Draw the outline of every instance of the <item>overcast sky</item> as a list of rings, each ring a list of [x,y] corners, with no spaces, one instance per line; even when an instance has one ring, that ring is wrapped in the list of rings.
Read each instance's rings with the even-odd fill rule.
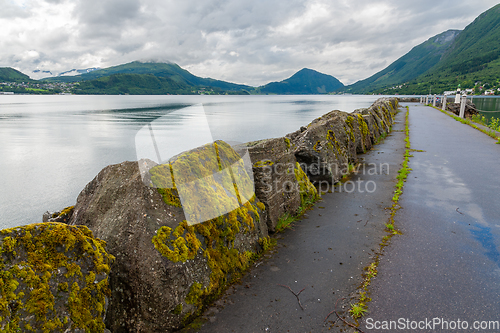
[[[114,66],[136,60],[149,61],[174,62],[196,75],[256,86],[285,79],[304,67],[335,76],[345,84],[350,84],[378,72],[425,40],[448,29],[463,29],[481,13],[498,3],[494,0],[455,1],[415,0],[197,0],[0,0],[0,67],[13,67],[33,77],[38,78],[32,71],[38,69],[57,73],[73,69]]]

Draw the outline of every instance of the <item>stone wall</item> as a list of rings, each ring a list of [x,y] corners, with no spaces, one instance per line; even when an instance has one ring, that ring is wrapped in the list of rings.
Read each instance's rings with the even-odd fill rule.
[[[384,98],[376,101],[372,106],[349,113],[338,111],[332,111],[323,116],[316,119],[306,126],[281,138],[269,139],[253,142],[247,144],[253,165],[253,171],[255,179],[255,190],[257,198],[266,205],[267,215],[266,222],[270,232],[274,232],[278,220],[286,213],[293,215],[299,211],[300,207],[316,198],[317,194],[308,182],[314,183],[325,182],[332,184],[338,181],[348,171],[348,165],[356,163],[358,154],[362,154],[371,148],[381,137],[389,132],[393,121],[393,114],[399,105],[396,98]],[[305,182],[300,181],[301,175],[305,173],[309,181]]]
[[[352,114],[336,110],[316,119],[307,126],[287,135],[291,142],[295,157],[313,183],[327,182],[333,184],[340,180],[347,171],[349,164],[357,163],[357,154],[362,153],[370,149],[379,137],[388,133],[393,121],[392,113],[396,110],[398,101],[394,99],[378,99],[370,108],[356,110]]]

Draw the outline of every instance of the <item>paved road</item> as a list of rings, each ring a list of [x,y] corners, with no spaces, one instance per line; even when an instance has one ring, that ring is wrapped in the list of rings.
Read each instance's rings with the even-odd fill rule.
[[[393,237],[391,245],[382,258],[378,276],[372,284],[372,300],[369,313],[361,327],[366,332],[409,332],[408,327],[401,326],[391,329],[375,330],[375,321],[397,321],[401,318],[406,326],[408,319],[415,322],[435,319],[432,326],[424,322],[415,332],[499,332],[500,328],[490,330],[473,329],[473,321],[500,321],[500,147],[493,139],[470,127],[460,123],[432,108],[408,103],[410,107],[410,136],[412,148],[426,151],[415,152],[409,163],[412,169],[400,200],[402,208],[396,215],[397,227],[403,232],[402,236]],[[454,326],[458,325],[462,328],[468,329],[453,330]]]
[[[330,332],[347,331],[340,321],[335,322],[335,314],[331,315],[325,324],[324,319],[334,308],[335,302],[342,297],[349,297],[361,283],[363,267],[367,266],[374,252],[378,251],[380,241],[385,234],[384,225],[387,221],[389,211],[384,208],[390,207],[398,169],[403,161],[404,147],[404,113],[400,112],[397,116],[393,133],[386,138],[385,142],[363,156],[365,168],[352,178],[354,184],[361,186],[361,190],[352,191],[352,182],[344,191],[325,194],[314,210],[309,211],[305,219],[296,223],[295,228],[284,233],[277,249],[267,260],[258,263],[242,281],[232,289],[204,315],[210,320],[201,328],[200,332]],[[296,293],[305,288],[299,296],[303,310],[290,290],[277,284],[287,285]],[[342,304],[348,305],[348,300]]]

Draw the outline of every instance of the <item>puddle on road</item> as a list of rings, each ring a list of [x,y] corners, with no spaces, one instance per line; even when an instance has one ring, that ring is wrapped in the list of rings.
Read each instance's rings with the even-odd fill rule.
[[[476,223],[473,227],[474,229],[471,228],[470,231],[474,239],[478,241],[482,246],[485,250],[484,255],[494,262],[500,267],[500,254],[495,243],[495,238],[491,231],[491,227],[484,226]]]

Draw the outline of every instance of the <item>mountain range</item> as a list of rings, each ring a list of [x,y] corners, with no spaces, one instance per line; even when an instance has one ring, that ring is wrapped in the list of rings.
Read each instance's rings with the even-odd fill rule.
[[[60,75],[47,78],[36,82],[51,83],[66,83],[73,84],[78,83],[72,92],[78,94],[195,94],[199,93],[220,94],[320,94],[330,93],[344,86],[339,80],[332,76],[309,69],[304,68],[289,78],[280,82],[273,82],[257,88],[246,85],[232,83],[210,78],[203,78],[196,76],[174,63],[159,63],[134,61],[134,62],[102,69],[84,70],[82,74],[72,76]],[[29,77],[13,69],[5,69],[5,73],[9,73],[10,77],[26,81]],[[4,79],[1,71],[0,72],[0,82]],[[11,80],[5,75],[5,81],[17,81]],[[18,73],[16,77],[13,73]]]
[[[476,86],[477,90],[486,87],[500,87],[500,3],[480,15],[462,31],[456,30],[449,30],[433,37],[416,47],[383,70],[366,79],[346,87],[343,91],[353,93],[425,94],[434,91],[439,92],[456,89],[459,84],[463,88],[472,88]]]
[[[31,80],[30,77],[23,73],[12,68],[8,67],[2,67],[4,68],[0,68],[0,81],[5,82],[27,81]]]
[[[378,73],[345,87],[336,77],[305,68],[299,71],[289,78],[279,82],[272,82],[260,87],[255,87],[196,76],[174,63],[134,62],[102,69],[95,68],[84,70],[78,75],[69,75],[80,72],[73,70],[38,82],[79,83],[74,86],[73,93],[88,94],[191,94],[195,93],[254,94],[324,94],[328,93],[391,94],[422,94],[432,91],[441,92],[445,90],[454,90],[459,85],[464,88],[500,87],[500,3],[480,15],[462,31],[458,30],[449,30],[430,38],[422,44],[416,46],[403,56]],[[30,80],[28,76],[11,68],[0,68],[0,81],[23,81]]]

